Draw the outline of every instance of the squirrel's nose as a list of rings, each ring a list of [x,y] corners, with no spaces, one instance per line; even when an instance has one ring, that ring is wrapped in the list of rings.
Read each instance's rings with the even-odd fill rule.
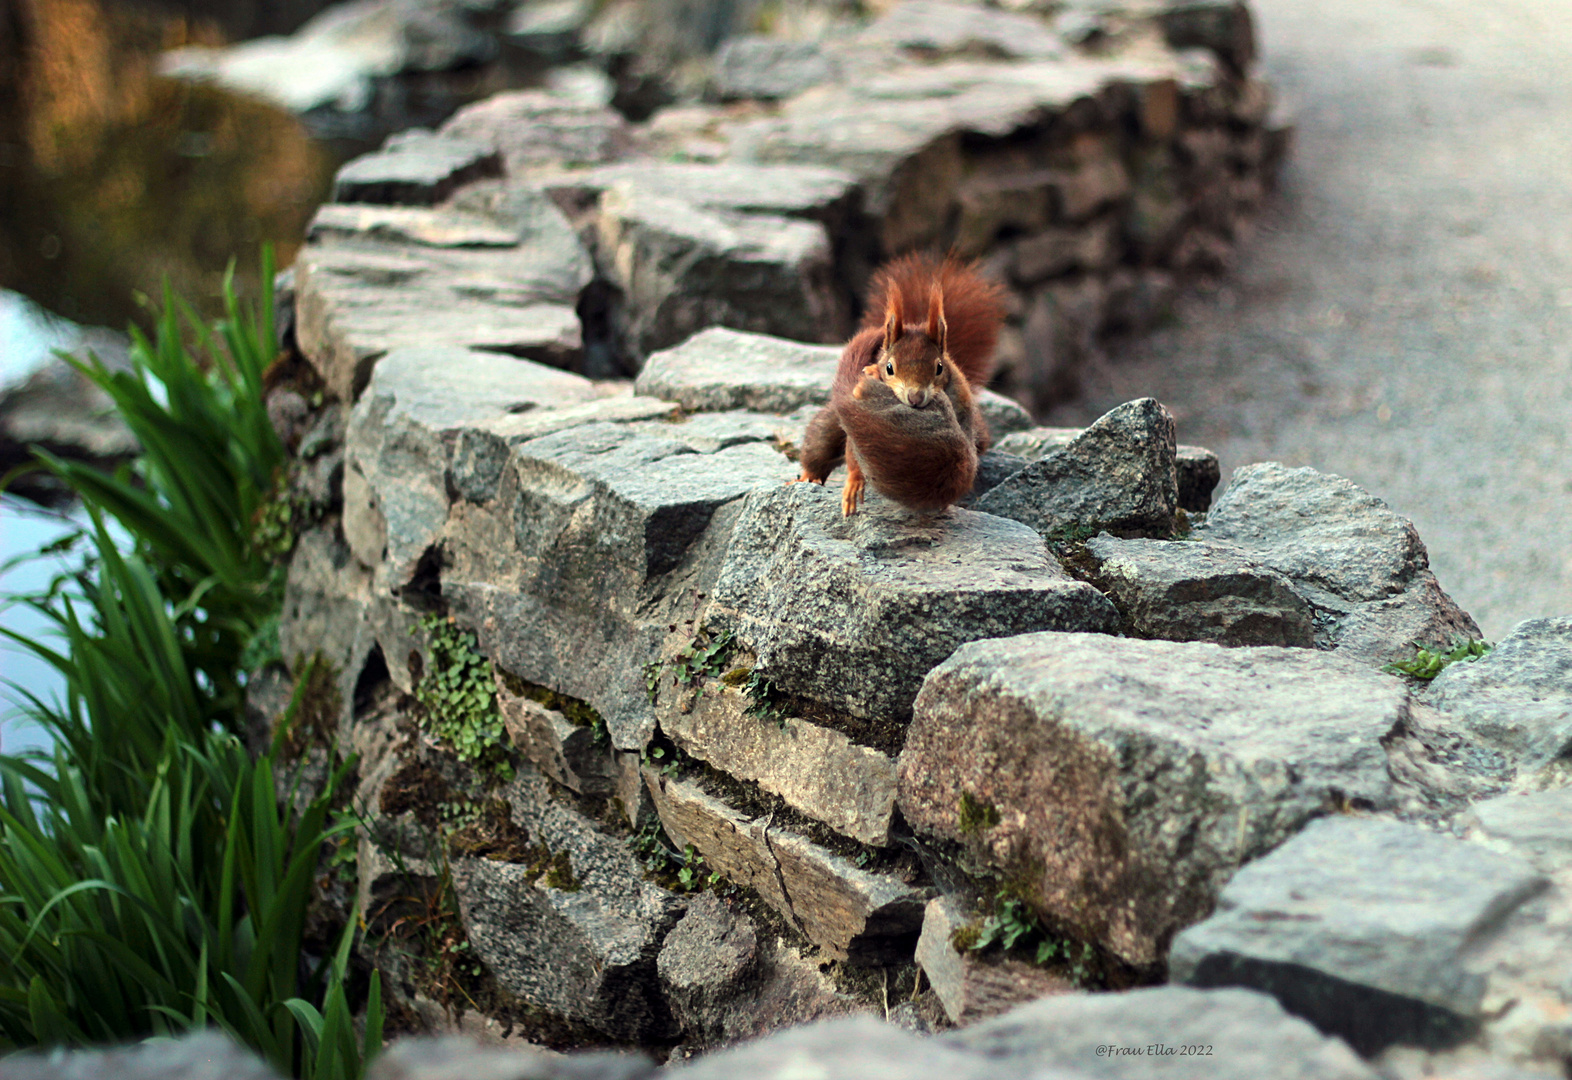
[[[910,406],[916,408],[924,407],[929,401],[931,394],[930,388],[924,387],[920,388],[906,387],[902,395],[904,402]]]

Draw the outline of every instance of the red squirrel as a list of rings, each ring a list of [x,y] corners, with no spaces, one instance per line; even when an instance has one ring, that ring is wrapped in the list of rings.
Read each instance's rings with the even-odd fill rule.
[[[1001,287],[982,278],[971,264],[914,253],[889,262],[873,275],[863,329],[846,344],[832,386],[831,403],[810,420],[803,440],[801,480],[823,484],[832,470],[844,461],[847,473],[842,495],[843,516],[851,516],[862,501],[865,482],[890,499],[919,512],[944,509],[971,490],[979,456],[990,445],[990,435],[974,399],[992,374],[995,346],[1005,313]],[[909,316],[923,314],[921,322],[907,322]]]

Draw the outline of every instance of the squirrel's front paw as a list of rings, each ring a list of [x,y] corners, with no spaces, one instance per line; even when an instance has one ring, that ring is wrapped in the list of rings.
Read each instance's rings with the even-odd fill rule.
[[[822,486],[826,483],[826,477],[815,477],[804,471],[802,475],[794,479],[787,482],[788,485],[802,482],[816,483]]]

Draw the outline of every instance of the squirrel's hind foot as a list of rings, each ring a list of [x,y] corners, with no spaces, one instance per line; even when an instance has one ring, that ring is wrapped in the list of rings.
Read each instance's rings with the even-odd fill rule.
[[[853,473],[849,472],[843,488],[841,503],[844,518],[852,516],[856,511],[863,498],[865,484],[860,472]]]

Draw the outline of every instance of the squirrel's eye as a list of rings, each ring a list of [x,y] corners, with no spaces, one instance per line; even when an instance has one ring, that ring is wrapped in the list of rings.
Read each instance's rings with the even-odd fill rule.
[[[887,362],[886,367],[886,374],[892,377],[894,373],[893,362]]]
[[[936,366],[936,375],[942,375],[944,370],[944,366],[941,360]]]

